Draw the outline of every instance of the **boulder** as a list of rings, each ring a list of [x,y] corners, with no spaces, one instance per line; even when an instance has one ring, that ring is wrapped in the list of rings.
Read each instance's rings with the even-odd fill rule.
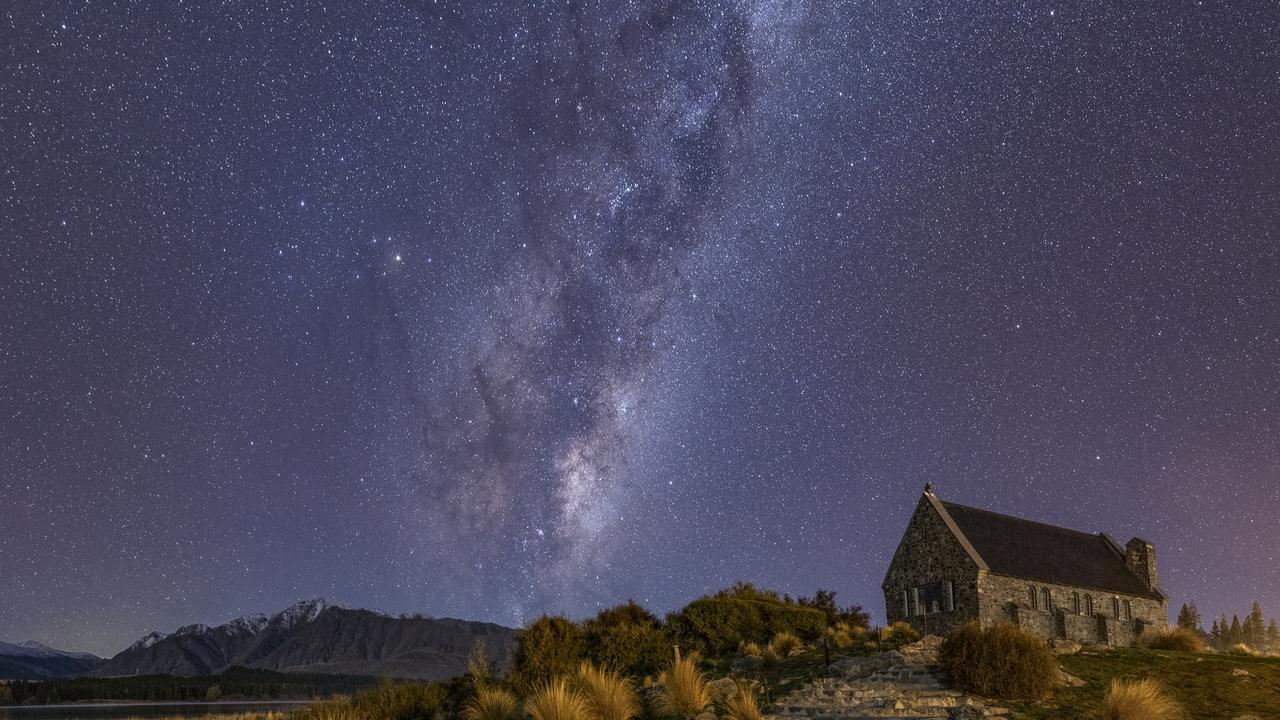
[[[1079,653],[1082,649],[1082,644],[1067,639],[1057,638],[1051,642],[1051,648],[1056,655],[1071,654]]]
[[[1086,681],[1067,673],[1059,667],[1056,671],[1056,681],[1058,685],[1068,687],[1077,687],[1085,685]]]
[[[736,681],[728,676],[707,682],[708,693],[713,703],[717,705],[723,705],[726,701],[737,693],[738,686]]]
[[[966,704],[953,707],[948,709],[948,720],[981,720],[985,717],[984,712],[980,708],[973,705]]]
[[[1241,677],[1245,677],[1253,675],[1248,671],[1242,668],[1233,668],[1231,672],[1232,676]]]

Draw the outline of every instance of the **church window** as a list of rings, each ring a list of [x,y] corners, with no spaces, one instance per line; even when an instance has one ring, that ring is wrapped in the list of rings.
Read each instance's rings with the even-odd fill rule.
[[[1052,612],[1052,604],[1050,592],[1047,587],[1041,587],[1041,599],[1042,609],[1047,612]]]
[[[1121,618],[1120,611],[1120,602],[1118,597],[1113,597],[1112,601],[1113,609],[1113,615],[1117,620]]]
[[[903,590],[901,594],[902,604],[902,612],[903,616],[910,616],[909,598],[907,590]]]
[[[1033,586],[1028,586],[1028,600],[1030,609],[1035,610],[1039,609],[1038,596],[1037,589]]]
[[[952,581],[945,581],[945,607],[947,611],[952,611],[955,609],[954,598],[954,585]]]
[[[1080,615],[1081,611],[1081,598],[1079,592],[1072,592],[1072,614]]]
[[[1124,619],[1127,621],[1132,620],[1132,611],[1131,602],[1128,600],[1124,600],[1123,603]]]

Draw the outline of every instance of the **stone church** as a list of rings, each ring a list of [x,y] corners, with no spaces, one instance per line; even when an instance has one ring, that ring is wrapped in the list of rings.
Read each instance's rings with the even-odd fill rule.
[[[1122,547],[1105,533],[1089,534],[940,500],[927,484],[892,560],[883,584],[888,622],[907,621],[923,634],[940,634],[975,618],[985,625],[1007,619],[1045,638],[1120,646],[1130,645],[1145,628],[1167,626],[1167,598],[1159,588],[1154,545],[1136,537]]]

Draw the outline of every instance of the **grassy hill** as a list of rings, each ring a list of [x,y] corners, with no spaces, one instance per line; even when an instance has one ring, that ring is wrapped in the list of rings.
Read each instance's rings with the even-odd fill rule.
[[[1129,649],[1116,649],[1096,653],[1086,652],[1059,657],[1063,670],[1087,682],[1082,687],[1059,689],[1046,701],[1037,705],[1013,706],[1014,717],[1032,720],[1096,720],[1101,717],[1102,700],[1112,678],[1152,678],[1157,680],[1181,703],[1189,718],[1200,720],[1229,720],[1250,713],[1266,718],[1280,718],[1280,657],[1251,657]],[[1248,675],[1232,674],[1236,670],[1246,671]]]

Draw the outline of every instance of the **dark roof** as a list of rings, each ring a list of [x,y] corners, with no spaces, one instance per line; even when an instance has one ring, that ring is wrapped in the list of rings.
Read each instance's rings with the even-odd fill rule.
[[[993,573],[1130,595],[1162,599],[1162,595],[1151,590],[1127,568],[1123,554],[1102,534],[1091,534],[1009,516],[953,503],[940,502],[965,537]]]

